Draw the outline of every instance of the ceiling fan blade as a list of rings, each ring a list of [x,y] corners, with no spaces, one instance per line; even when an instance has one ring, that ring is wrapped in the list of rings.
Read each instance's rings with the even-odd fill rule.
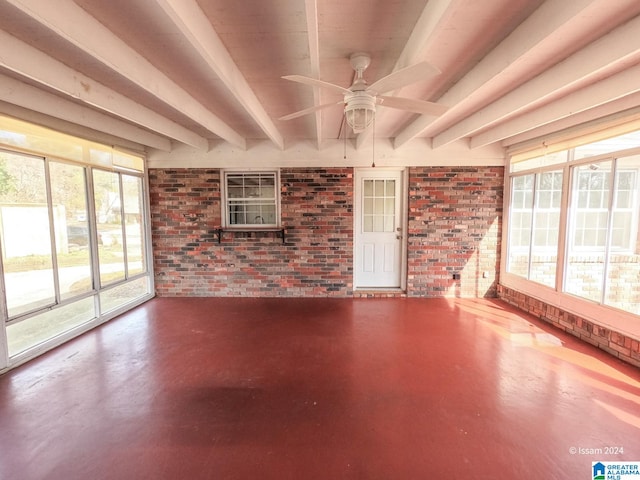
[[[377,102],[382,106],[389,107],[428,115],[439,116],[445,113],[448,109],[448,107],[437,103],[399,97],[377,96]]]
[[[279,120],[289,120],[303,116],[314,112],[323,109],[342,104],[345,102],[341,101],[332,103],[318,105],[299,111],[293,113],[279,118]]]
[[[427,62],[421,62],[399,70],[378,80],[367,88],[379,94],[383,94],[403,87],[437,74],[441,73],[438,69]]]
[[[288,75],[281,78],[312,86],[328,89],[341,94],[350,93],[352,92],[347,89],[340,86],[309,77],[307,77],[300,75]]]

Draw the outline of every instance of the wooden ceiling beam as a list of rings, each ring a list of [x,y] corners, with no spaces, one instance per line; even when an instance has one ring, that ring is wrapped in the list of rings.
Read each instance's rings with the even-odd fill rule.
[[[640,76],[640,66],[636,66],[565,96],[538,109],[521,115],[471,138],[469,147],[476,148],[490,144],[552,122],[573,116],[605,104],[626,98],[626,108],[630,108],[638,105],[638,103],[633,103],[630,96],[640,92],[640,84],[637,80]],[[635,102],[639,101],[636,96]]]
[[[399,148],[410,140],[419,136],[432,124],[437,121],[442,122],[453,121],[462,114],[464,116],[464,104],[472,99],[475,93],[499,76],[508,75],[510,66],[526,60],[527,54],[533,51],[547,39],[577,17],[594,2],[599,0],[547,0],[489,53],[470,71],[442,96],[438,102],[452,107],[449,111],[438,119],[428,116],[420,116],[400,132],[394,140],[395,147]]]
[[[305,8],[309,53],[311,75],[313,78],[320,79],[319,28],[318,23],[317,0],[305,0]],[[322,110],[315,111],[316,138],[318,149],[321,148],[323,139],[322,116]],[[314,106],[322,105],[320,88],[313,86]]]
[[[556,98],[565,91],[570,93],[572,86],[592,83],[590,79],[605,75],[609,71],[637,63],[640,58],[640,38],[637,34],[640,29],[640,17],[636,17],[572,55],[563,61],[522,85],[506,94],[488,106],[461,121],[433,138],[434,148],[471,135],[480,130],[516,116],[525,109],[541,103],[546,98],[556,97],[552,103],[560,105],[561,99]],[[639,84],[630,77],[629,94]],[[600,87],[591,88],[587,87],[581,91],[600,91]],[[579,91],[577,97],[584,98]],[[530,118],[535,119],[535,112]],[[599,103],[592,103],[593,107]]]
[[[4,47],[3,54],[0,58],[0,65],[13,72],[88,105],[170,138],[203,150],[208,150],[208,140],[166,118],[73,69],[1,30],[0,33],[0,43]]]
[[[399,57],[391,73],[414,64],[424,57],[424,52],[429,46],[429,41],[432,37],[438,25],[455,6],[455,3],[459,0],[432,0],[427,3]],[[356,143],[357,148],[364,144],[372,136],[372,129],[368,128],[357,136]],[[376,109],[376,118],[384,116],[385,109]],[[402,88],[393,92],[389,92],[385,95],[393,96],[398,95]]]
[[[11,77],[0,75],[0,100],[14,105],[59,119],[87,127],[91,129],[163,151],[168,151],[172,149],[171,141],[167,138],[155,134],[147,130],[135,126],[86,106],[75,103]]]
[[[251,88],[244,76],[234,61],[207,17],[195,0],[155,0],[176,26],[192,47],[200,56],[208,66],[220,79],[232,95],[242,106],[272,142],[280,148],[284,150],[284,139]]]
[[[59,0],[55,2],[43,2],[39,0],[6,0],[11,4],[77,47],[97,61],[126,78],[164,103],[170,106],[211,132],[238,147],[246,149],[246,139],[217,116],[206,108],[187,92],[93,17],[71,0]]]

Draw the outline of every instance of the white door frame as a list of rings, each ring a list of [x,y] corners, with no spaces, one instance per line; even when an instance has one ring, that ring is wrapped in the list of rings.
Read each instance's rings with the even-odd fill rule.
[[[358,248],[357,239],[357,234],[358,216],[361,215],[361,177],[369,172],[376,171],[400,172],[400,190],[398,199],[400,203],[399,209],[400,213],[399,224],[402,231],[396,232],[401,235],[400,246],[401,253],[399,262],[400,276],[400,290],[406,291],[407,279],[408,235],[408,169],[401,167],[374,167],[370,168],[354,168],[354,185],[353,246],[353,261],[354,265],[353,274],[353,279],[354,291],[376,289],[371,287],[359,287],[357,283],[356,257]]]

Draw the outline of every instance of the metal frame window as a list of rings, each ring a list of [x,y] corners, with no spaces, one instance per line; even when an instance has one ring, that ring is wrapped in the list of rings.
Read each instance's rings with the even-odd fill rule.
[[[153,290],[147,183],[143,157],[39,127],[30,128],[25,122],[8,121],[0,116],[0,132],[7,132],[6,138],[23,138],[27,150],[0,140],[0,307],[0,370],[18,365],[151,298]],[[50,144],[58,148],[49,152]]]

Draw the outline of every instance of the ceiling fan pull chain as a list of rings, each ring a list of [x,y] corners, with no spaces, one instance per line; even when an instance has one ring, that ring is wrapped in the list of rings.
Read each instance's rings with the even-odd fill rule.
[[[345,161],[347,157],[346,153],[347,147],[347,139],[346,134],[347,136],[346,123],[346,115],[343,111],[343,121],[341,125],[341,130],[343,133],[344,156]]]
[[[375,128],[376,122],[375,117],[374,115],[372,129],[373,127],[372,140],[372,168],[375,168],[376,164],[375,163]]]

